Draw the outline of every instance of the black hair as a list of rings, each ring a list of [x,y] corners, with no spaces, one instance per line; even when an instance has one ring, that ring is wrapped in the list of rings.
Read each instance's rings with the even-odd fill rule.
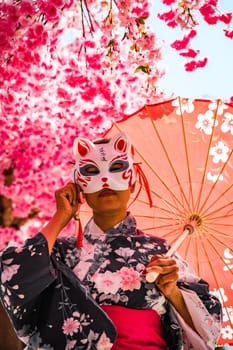
[[[104,144],[109,143],[110,139],[111,138],[101,138],[94,140],[93,143],[96,144]]]

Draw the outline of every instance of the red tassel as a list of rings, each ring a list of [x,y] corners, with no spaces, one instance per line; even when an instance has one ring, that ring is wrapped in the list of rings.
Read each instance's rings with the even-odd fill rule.
[[[79,218],[78,223],[78,228],[77,243],[77,248],[82,248],[83,246],[83,233],[81,221]]]
[[[150,189],[148,181],[145,174],[144,173],[142,169],[139,164],[140,163],[134,163],[134,165],[136,169],[136,171],[139,176],[139,184],[140,186],[136,196],[135,197],[133,201],[130,205],[137,199],[139,195],[142,188],[143,183],[148,197],[149,202],[149,206],[152,207],[153,205],[153,203]]]
[[[77,248],[82,248],[83,244],[83,231],[81,222],[79,214],[79,210],[80,206],[78,206],[78,209],[74,217],[75,221],[75,228],[77,239]]]

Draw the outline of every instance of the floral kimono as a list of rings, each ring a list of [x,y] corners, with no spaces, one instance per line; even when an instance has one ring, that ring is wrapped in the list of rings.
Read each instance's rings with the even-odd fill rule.
[[[93,349],[104,350],[110,350],[115,342],[117,331],[114,324],[101,306],[112,306],[117,305],[127,310],[154,310],[160,318],[167,349],[178,350],[198,350],[213,349],[220,330],[221,308],[219,301],[208,292],[208,284],[193,274],[186,262],[176,256],[180,271],[180,278],[178,283],[192,317],[197,333],[193,331],[159,291],[153,283],[148,283],[145,278],[145,267],[153,254],[165,254],[169,248],[165,240],[145,234],[137,228],[135,218],[128,214],[126,219],[117,226],[105,232],[101,231],[92,220],[85,226],[83,248],[77,249],[75,237],[58,238],[51,255],[49,255],[47,241],[41,233],[26,241],[22,247],[8,247],[1,255],[1,300],[11,319],[19,337],[27,345],[27,349],[66,350],[78,349],[83,350]]]

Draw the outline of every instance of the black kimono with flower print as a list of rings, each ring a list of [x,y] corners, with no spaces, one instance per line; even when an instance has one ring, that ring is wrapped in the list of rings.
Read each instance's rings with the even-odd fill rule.
[[[85,229],[84,249],[77,249],[75,237],[58,239],[51,255],[49,257],[47,242],[41,233],[26,241],[22,247],[9,247],[1,255],[1,285],[0,292],[1,300],[13,323],[18,335],[24,343],[28,345],[28,349],[67,350],[75,349],[84,350],[101,348],[101,344],[105,344],[105,349],[111,349],[116,337],[116,330],[114,325],[99,305],[104,304],[112,305],[116,304],[131,308],[143,309],[152,308],[160,314],[164,332],[164,336],[171,350],[182,349],[182,330],[169,304],[156,288],[154,283],[149,283],[145,281],[144,269],[153,254],[165,254],[169,248],[166,241],[145,234],[137,229],[135,219],[130,215],[119,226],[96,236],[89,233],[89,223]],[[218,300],[209,294],[206,281],[200,280],[179,280],[179,286],[196,292],[210,314],[220,315],[220,306]],[[114,292],[105,290],[102,280],[108,273],[116,279]],[[124,274],[127,270],[134,277],[132,285],[124,284]],[[186,263],[180,260],[183,269],[187,268]]]

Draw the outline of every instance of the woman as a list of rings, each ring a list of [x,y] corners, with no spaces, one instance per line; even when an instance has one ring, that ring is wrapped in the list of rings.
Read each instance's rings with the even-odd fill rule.
[[[134,189],[137,173],[133,159],[131,143],[123,132],[102,143],[93,143],[87,139],[77,138],[74,143],[74,155],[76,159],[74,175],[76,184],[71,183],[56,192],[56,212],[46,226],[34,237],[26,241],[23,247],[10,247],[3,252],[1,260],[1,299],[13,322],[18,335],[30,350],[41,349],[68,350],[72,349],[125,350],[155,350],[159,349],[186,350],[213,350],[220,331],[221,315],[221,307],[219,301],[208,292],[208,284],[193,273],[187,263],[178,256],[169,257],[165,255],[169,248],[165,240],[147,235],[137,228],[135,219],[127,210],[128,201]],[[79,206],[79,192],[80,188],[94,214],[85,227],[82,247],[76,247],[76,237],[58,238],[60,232],[75,215]],[[146,279],[146,272],[157,271],[159,275],[155,282],[149,283]]]

